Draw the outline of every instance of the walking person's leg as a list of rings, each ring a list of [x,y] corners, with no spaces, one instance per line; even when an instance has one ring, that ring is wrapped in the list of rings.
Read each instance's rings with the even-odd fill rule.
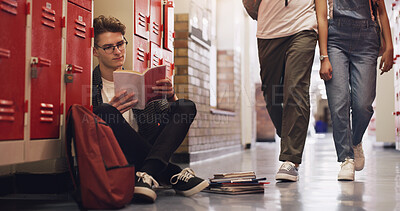
[[[302,160],[302,155],[305,143],[308,127],[310,111],[309,90],[311,70],[314,58],[317,35],[315,31],[303,31],[291,36],[285,56],[285,74],[284,78],[283,103],[282,128],[281,143],[281,150],[279,160],[284,162],[281,166],[276,176],[277,180],[298,181],[298,166]]]
[[[360,29],[359,36],[364,38],[354,40],[355,48],[351,56],[350,71],[351,98],[352,118],[352,143],[354,154],[355,170],[359,171],[364,168],[365,160],[362,145],[362,139],[374,111],[372,105],[376,95],[377,60],[379,49],[379,37],[375,27],[372,24],[370,27]]]

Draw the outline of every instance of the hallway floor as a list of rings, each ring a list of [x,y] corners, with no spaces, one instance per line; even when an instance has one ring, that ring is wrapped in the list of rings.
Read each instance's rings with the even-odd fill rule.
[[[279,143],[258,143],[249,150],[229,155],[221,158],[195,163],[190,166],[198,175],[204,178],[210,178],[215,173],[238,171],[255,171],[258,177],[266,177],[270,184],[265,185],[265,194],[231,195],[214,194],[202,192],[191,197],[176,196],[173,190],[157,190],[158,197],[155,204],[131,204],[121,210],[159,210],[200,211],[204,210],[251,211],[273,210],[296,211],[302,210],[306,211],[321,210],[374,210],[385,211],[400,210],[400,152],[392,148],[386,148],[367,138],[363,142],[366,159],[366,165],[363,171],[356,172],[356,180],[352,182],[337,182],[337,174],[340,168],[340,164],[336,162],[336,156],[331,134],[317,137],[308,137],[303,157],[303,163],[299,168],[300,178],[297,183],[278,183],[273,179],[280,164],[278,160],[279,150]],[[19,196],[14,200],[11,195],[8,199],[0,198],[0,210],[79,210],[72,200],[65,200],[66,197],[55,197],[51,200],[41,200],[41,197],[24,199]]]

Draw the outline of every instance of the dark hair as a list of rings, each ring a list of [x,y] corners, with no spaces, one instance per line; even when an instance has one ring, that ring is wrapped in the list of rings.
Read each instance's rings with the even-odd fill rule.
[[[119,32],[123,35],[125,35],[126,26],[117,19],[117,18],[109,16],[108,18],[102,15],[101,15],[93,20],[94,34],[94,41],[96,45],[98,42],[98,36],[103,33],[108,32]]]

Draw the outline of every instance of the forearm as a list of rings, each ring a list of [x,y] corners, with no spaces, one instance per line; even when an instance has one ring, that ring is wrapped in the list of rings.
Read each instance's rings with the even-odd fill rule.
[[[320,51],[320,55],[327,55],[327,49],[328,29],[327,10],[327,6],[326,1],[322,0],[317,0],[315,1],[316,7],[316,11],[318,26],[318,38]]]

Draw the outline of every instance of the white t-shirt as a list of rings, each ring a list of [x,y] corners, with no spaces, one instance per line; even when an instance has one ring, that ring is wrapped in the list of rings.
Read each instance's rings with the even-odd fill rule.
[[[114,86],[114,82],[110,81],[107,80],[102,77],[102,81],[103,85],[102,92],[101,91],[103,102],[110,102],[110,101],[115,95]],[[122,114],[125,120],[126,120],[135,131],[138,131],[138,125],[135,117],[134,116],[132,109],[131,109]]]
[[[257,38],[266,39],[271,39],[289,36],[304,30],[313,30],[317,31],[317,22],[316,17],[314,0],[288,0],[288,6],[285,7],[285,0],[262,0],[259,8],[257,22]]]

